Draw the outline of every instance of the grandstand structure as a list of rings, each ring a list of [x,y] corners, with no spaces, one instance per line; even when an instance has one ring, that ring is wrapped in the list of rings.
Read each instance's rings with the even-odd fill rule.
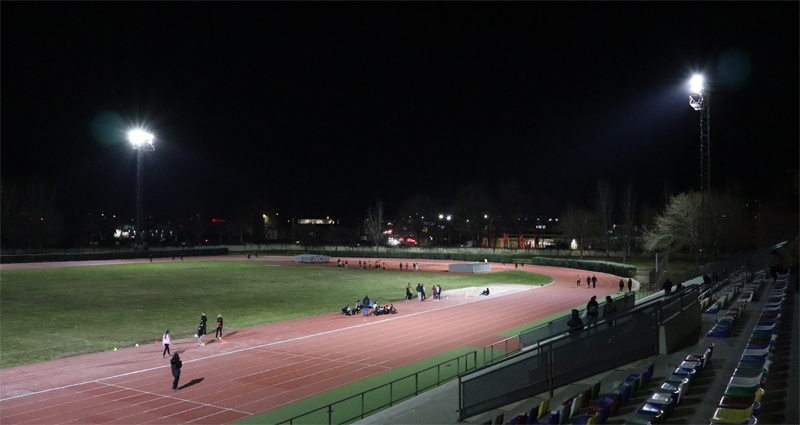
[[[669,418],[678,423],[799,423],[797,402],[800,392],[797,366],[798,360],[798,286],[796,274],[774,274],[766,267],[771,255],[783,247],[783,243],[719,265],[718,270],[728,275],[715,283],[699,277],[683,283],[686,289],[667,295],[662,292],[640,300],[590,329],[568,336],[563,319],[557,319],[510,344],[521,348],[503,354],[498,361],[483,352],[486,366],[460,375],[456,381],[365,419],[358,423],[444,423],[517,424],[536,423],[559,424],[630,423],[641,424],[662,423]]]

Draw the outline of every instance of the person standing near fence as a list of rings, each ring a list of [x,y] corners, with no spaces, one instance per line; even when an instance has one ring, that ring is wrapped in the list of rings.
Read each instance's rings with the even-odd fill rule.
[[[599,305],[596,300],[596,296],[592,296],[590,301],[587,304],[586,311],[587,327],[591,327],[596,325],[598,319],[599,311]]]
[[[620,293],[624,291],[624,281],[621,279],[619,282],[619,291]]]
[[[632,280],[630,277],[627,283],[627,286],[630,293],[632,290]]]
[[[570,319],[567,323],[567,325],[569,328],[569,334],[574,334],[584,329],[584,325],[583,322],[579,316],[579,312],[577,309],[573,309],[571,313],[572,317]]]
[[[606,296],[606,302],[604,306],[603,313],[603,318],[607,320],[612,320],[617,310],[617,308],[611,296]]]

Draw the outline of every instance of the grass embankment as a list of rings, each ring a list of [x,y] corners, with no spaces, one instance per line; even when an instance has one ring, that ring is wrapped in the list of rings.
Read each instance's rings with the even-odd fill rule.
[[[432,273],[347,269],[307,266],[279,266],[267,261],[215,262],[192,262],[142,263],[120,265],[1,270],[2,294],[0,298],[0,368],[4,368],[153,342],[169,328],[175,340],[194,335],[202,310],[207,313],[212,331],[217,313],[223,314],[226,330],[230,330],[328,313],[337,312],[346,304],[352,305],[366,294],[381,303],[403,300],[405,284],[423,282],[428,287],[439,284],[444,290],[499,283],[536,285],[550,283],[552,277],[519,271],[474,275],[453,275]]]

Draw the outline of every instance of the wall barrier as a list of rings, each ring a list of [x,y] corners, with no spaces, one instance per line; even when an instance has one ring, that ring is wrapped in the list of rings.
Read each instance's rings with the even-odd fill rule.
[[[697,311],[699,288],[695,286],[666,299],[655,300],[634,308],[634,295],[628,295],[618,300],[618,312],[612,317],[601,321],[595,326],[573,334],[567,334],[566,317],[555,320],[542,327],[520,334],[519,339],[520,351],[507,350],[499,359],[506,359],[499,364],[459,378],[459,416],[460,420],[539,394],[544,393],[603,372],[659,353],[660,337],[659,324],[683,311]],[[498,344],[514,344],[513,337],[484,348],[484,353]]]
[[[526,398],[534,396],[597,374],[612,368],[620,366],[657,354],[658,348],[657,314],[655,305],[648,309],[632,312],[613,321],[603,322],[587,330],[553,339],[540,345],[537,349],[524,352],[497,365],[459,378],[459,421]]]

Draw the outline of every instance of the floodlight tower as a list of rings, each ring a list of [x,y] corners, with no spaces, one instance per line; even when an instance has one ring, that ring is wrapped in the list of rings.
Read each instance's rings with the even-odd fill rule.
[[[137,240],[137,244],[144,244],[143,215],[142,211],[143,201],[143,155],[145,151],[154,151],[153,139],[153,135],[137,128],[128,132],[128,137],[132,145],[133,149],[137,151],[137,179],[136,202],[136,222],[135,226],[136,236],[141,240]]]
[[[701,196],[700,233],[700,238],[701,256],[703,255],[704,245],[704,229],[706,226],[705,220],[706,216],[705,211],[705,198],[710,194],[710,138],[709,134],[710,130],[710,113],[709,90],[702,75],[694,75],[690,81],[690,89],[689,104],[696,110],[700,112],[700,192]]]
[[[689,104],[696,110],[700,112],[700,185],[701,193],[710,192],[710,116],[709,91],[702,75],[694,75],[690,81],[690,89]]]

